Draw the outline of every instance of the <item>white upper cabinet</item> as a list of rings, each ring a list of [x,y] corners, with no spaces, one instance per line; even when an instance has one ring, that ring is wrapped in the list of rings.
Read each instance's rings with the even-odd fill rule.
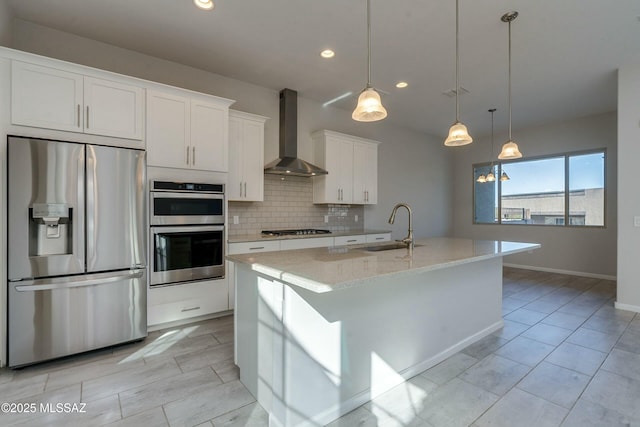
[[[190,100],[184,97],[148,90],[147,95],[147,164],[151,166],[162,166],[178,168],[185,168],[189,166],[190,152]]]
[[[229,115],[229,170],[227,192],[228,201],[264,201],[264,126],[267,118],[251,114],[230,110]]]
[[[354,142],[353,171],[353,204],[377,204],[378,143],[358,142]]]
[[[139,140],[143,140],[144,118],[144,92],[142,88],[118,82],[95,78],[63,70],[12,60],[11,99],[11,120],[12,124],[106,136]]]
[[[329,131],[323,130],[312,133],[314,164],[327,170],[329,174],[313,178],[313,203],[350,204],[377,204],[377,156],[378,142]]]
[[[224,172],[228,172],[228,104],[223,104],[212,102],[207,102],[200,100],[191,100],[191,167],[195,169]]]
[[[84,133],[141,140],[143,137],[144,119],[144,92],[142,88],[96,78],[84,77],[84,104],[85,108],[84,121]]]
[[[147,90],[147,165],[156,166],[210,171],[227,172],[228,168],[228,107],[232,101],[212,96],[210,100],[190,97],[187,91],[182,94],[176,91],[169,93],[152,90]]]

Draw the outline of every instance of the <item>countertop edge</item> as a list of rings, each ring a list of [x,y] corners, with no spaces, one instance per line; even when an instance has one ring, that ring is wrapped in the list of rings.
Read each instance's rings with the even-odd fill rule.
[[[509,250],[502,250],[498,253],[485,254],[446,261],[435,264],[414,268],[407,270],[391,272],[330,284],[324,283],[292,273],[280,270],[258,262],[250,261],[253,257],[248,258],[247,254],[231,255],[226,257],[231,261],[251,266],[254,271],[280,281],[317,293],[324,293],[329,292],[366,285],[369,281],[387,277],[404,277],[466,264],[510,255],[539,249],[541,245],[536,243],[514,242],[505,242],[508,243],[516,243],[528,246]],[[360,245],[355,245],[351,250],[356,250]]]

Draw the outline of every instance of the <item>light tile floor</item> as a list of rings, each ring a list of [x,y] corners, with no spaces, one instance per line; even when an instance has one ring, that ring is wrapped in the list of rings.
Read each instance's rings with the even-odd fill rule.
[[[471,426],[539,427],[640,426],[640,314],[613,309],[615,283],[610,281],[506,268],[502,288],[505,327],[332,423],[331,427],[358,426],[410,427]],[[16,370],[0,369],[0,401],[41,405],[86,403],[85,413],[0,413],[0,425],[43,426],[227,426],[250,427],[267,426],[267,415],[238,380],[238,370],[233,363],[233,319],[229,316],[151,333],[145,341]]]

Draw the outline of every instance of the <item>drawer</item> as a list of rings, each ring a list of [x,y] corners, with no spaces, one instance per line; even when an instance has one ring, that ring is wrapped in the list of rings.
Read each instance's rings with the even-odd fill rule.
[[[224,311],[228,310],[228,280],[206,281],[148,289],[148,308],[147,313],[149,326],[161,324]]]
[[[340,246],[358,244],[366,243],[366,235],[354,235],[352,236],[339,236],[334,238],[334,245],[336,246]]]
[[[391,233],[383,233],[379,234],[371,234],[366,236],[366,243],[371,243],[389,241],[391,240]]]
[[[241,254],[251,253],[258,252],[279,251],[281,249],[280,245],[280,241],[274,240],[276,241],[259,241],[247,242],[229,243],[228,255]]]
[[[322,247],[330,247],[334,245],[334,237],[320,237],[316,238],[308,238],[281,240],[280,245],[281,250],[287,250],[300,249]]]

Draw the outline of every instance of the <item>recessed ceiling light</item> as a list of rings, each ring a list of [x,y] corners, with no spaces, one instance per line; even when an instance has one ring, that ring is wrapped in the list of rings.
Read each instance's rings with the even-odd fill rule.
[[[399,81],[401,82],[396,83],[396,87],[399,88],[406,88],[408,85],[408,83],[404,81]]]
[[[214,8],[214,4],[212,0],[194,0],[194,4],[199,8],[205,10],[211,10]]]
[[[322,51],[320,55],[324,58],[332,58],[335,56],[335,52],[333,50],[329,49],[326,49]]]

